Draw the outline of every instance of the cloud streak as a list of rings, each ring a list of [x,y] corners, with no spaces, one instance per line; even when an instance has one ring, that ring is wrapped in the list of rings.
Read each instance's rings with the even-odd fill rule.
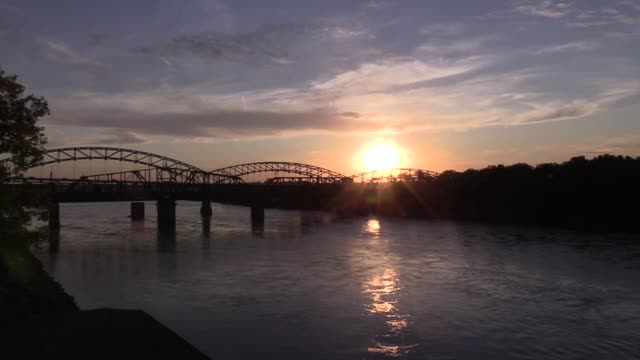
[[[532,52],[537,55],[546,54],[554,54],[568,52],[583,52],[593,50],[599,46],[595,42],[591,41],[576,41],[563,44],[546,47],[540,49]]]
[[[577,3],[566,1],[538,0],[522,0],[514,2],[513,9],[517,12],[526,15],[546,18],[560,20],[564,21],[566,26],[580,28],[598,27],[612,25],[632,25],[640,23],[640,18],[639,13],[640,7],[630,1],[614,2],[610,3],[605,6],[597,8],[588,8],[578,7]]]
[[[46,54],[49,59],[59,63],[73,65],[85,66],[96,69],[101,69],[105,68],[105,65],[80,54],[61,42],[57,42],[45,39],[42,40],[46,47]]]
[[[189,55],[193,55],[211,60],[246,61],[257,58],[266,59],[283,59],[287,57],[287,50],[292,42],[308,30],[303,26],[292,24],[278,24],[280,25],[263,26],[254,31],[230,33],[208,33],[180,35],[167,42],[135,48],[134,53],[149,55],[155,55],[165,57]]]
[[[146,137],[142,136],[133,132],[120,129],[113,129],[106,132],[104,136],[99,137],[89,143],[94,143],[100,145],[122,145],[145,144],[151,141]]]
[[[252,31],[236,32],[210,32],[180,35],[168,41],[139,47],[132,50],[135,54],[158,56],[163,58],[190,55],[213,61],[221,61],[242,62],[267,61],[285,66],[293,61],[289,59],[292,47],[304,40],[318,41],[327,38],[338,40],[349,40],[361,37],[368,37],[372,36],[364,26],[356,24],[347,25],[328,20],[307,25],[292,23],[284,23],[263,25]]]
[[[527,15],[538,16],[549,18],[561,18],[567,16],[572,13],[572,7],[570,4],[562,2],[556,2],[549,0],[544,0],[542,1],[520,1],[515,4],[515,10]]]
[[[57,125],[90,127],[97,128],[113,128],[108,138],[98,141],[103,144],[112,143],[142,143],[149,140],[137,134],[168,136],[175,136],[185,138],[212,138],[225,139],[241,137],[270,136],[309,131],[342,132],[373,132],[389,129],[389,125],[367,119],[354,112],[339,112],[329,109],[296,110],[282,111],[228,109],[218,109],[210,108],[187,112],[172,112],[166,111],[144,112],[131,108],[121,108],[115,103],[110,106],[78,108],[74,107],[57,109],[56,114],[47,120],[51,123]],[[395,129],[403,124],[394,124]]]

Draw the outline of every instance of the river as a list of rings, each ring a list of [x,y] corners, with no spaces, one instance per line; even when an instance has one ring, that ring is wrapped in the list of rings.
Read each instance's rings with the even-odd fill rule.
[[[57,252],[49,252],[46,246],[35,252],[49,272],[74,296],[81,309],[106,307],[144,309],[212,358],[221,359],[562,359],[640,359],[640,238],[636,235],[590,234],[558,229],[380,218],[335,219],[331,214],[267,209],[264,226],[250,224],[250,208],[215,204],[208,234],[204,233],[198,203],[179,202],[177,208],[177,229],[175,235],[157,234],[154,203],[147,202],[145,221],[130,221],[128,203],[61,204],[60,246]]]

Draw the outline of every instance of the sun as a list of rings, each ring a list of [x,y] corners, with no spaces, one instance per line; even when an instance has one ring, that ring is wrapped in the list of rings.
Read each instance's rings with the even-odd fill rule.
[[[364,165],[370,170],[388,170],[397,167],[399,162],[399,152],[389,144],[385,143],[379,143],[371,146],[366,152],[363,157]]]

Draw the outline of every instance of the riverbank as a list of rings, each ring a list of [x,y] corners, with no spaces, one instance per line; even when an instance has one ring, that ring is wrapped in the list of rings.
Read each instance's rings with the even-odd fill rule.
[[[13,354],[19,354],[22,358],[35,359],[51,359],[55,358],[74,359],[142,359],[146,358],[161,359],[209,359],[176,334],[143,311],[138,310],[97,309],[53,314],[34,317],[13,327],[13,332],[8,336],[9,342],[4,348]]]
[[[17,247],[3,247],[0,251],[0,320],[3,325],[1,340],[2,354],[25,359],[49,359],[54,358],[77,359],[137,359],[142,358],[167,359],[207,359],[207,357],[183,339],[143,311],[134,310],[101,309],[81,311],[70,296],[43,268],[41,263],[28,250]]]

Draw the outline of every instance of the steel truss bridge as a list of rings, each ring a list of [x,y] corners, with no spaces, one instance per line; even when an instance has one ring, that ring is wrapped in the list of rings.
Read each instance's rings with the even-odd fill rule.
[[[423,169],[394,169],[368,172],[349,176],[318,166],[292,162],[258,162],[241,164],[208,171],[187,163],[164,156],[136,150],[107,147],[70,147],[47,150],[40,162],[33,164],[31,168],[53,164],[86,160],[92,161],[100,160],[132,163],[146,168],[126,171],[108,172],[71,178],[55,177],[27,177],[14,174],[17,167],[13,158],[0,159],[0,169],[5,169],[16,176],[0,184],[8,191],[30,191],[48,198],[42,204],[48,208],[49,228],[54,233],[60,226],[59,202],[72,202],[131,201],[131,219],[144,218],[144,201],[156,200],[158,229],[174,231],[176,226],[176,200],[201,201],[200,213],[203,218],[203,232],[208,231],[208,223],[204,220],[212,214],[211,202],[250,206],[252,226],[256,223],[264,225],[265,207],[273,207],[297,209],[330,210],[346,214],[365,214],[371,211],[370,195],[377,191],[377,186],[349,187],[354,183],[366,184],[428,181],[439,174]],[[270,176],[264,181],[258,183],[248,181],[257,174]]]
[[[22,176],[11,178],[9,182],[18,183],[24,182],[35,183],[86,184],[143,184],[162,183],[200,185],[239,184],[247,183],[250,175],[259,174],[273,174],[263,184],[275,185],[282,184],[309,184],[382,183],[391,182],[424,181],[437,177],[438,173],[423,169],[402,168],[367,172],[349,176],[321,167],[307,164],[291,162],[258,162],[235,165],[208,171],[182,161],[147,152],[129,149],[108,147],[69,147],[46,150],[41,161],[31,168],[74,161],[89,160],[106,160],[131,163],[145,166],[148,168],[126,171],[112,172],[82,176],[76,179],[64,178],[26,177]],[[12,157],[0,160],[0,165],[12,172],[15,167]]]

